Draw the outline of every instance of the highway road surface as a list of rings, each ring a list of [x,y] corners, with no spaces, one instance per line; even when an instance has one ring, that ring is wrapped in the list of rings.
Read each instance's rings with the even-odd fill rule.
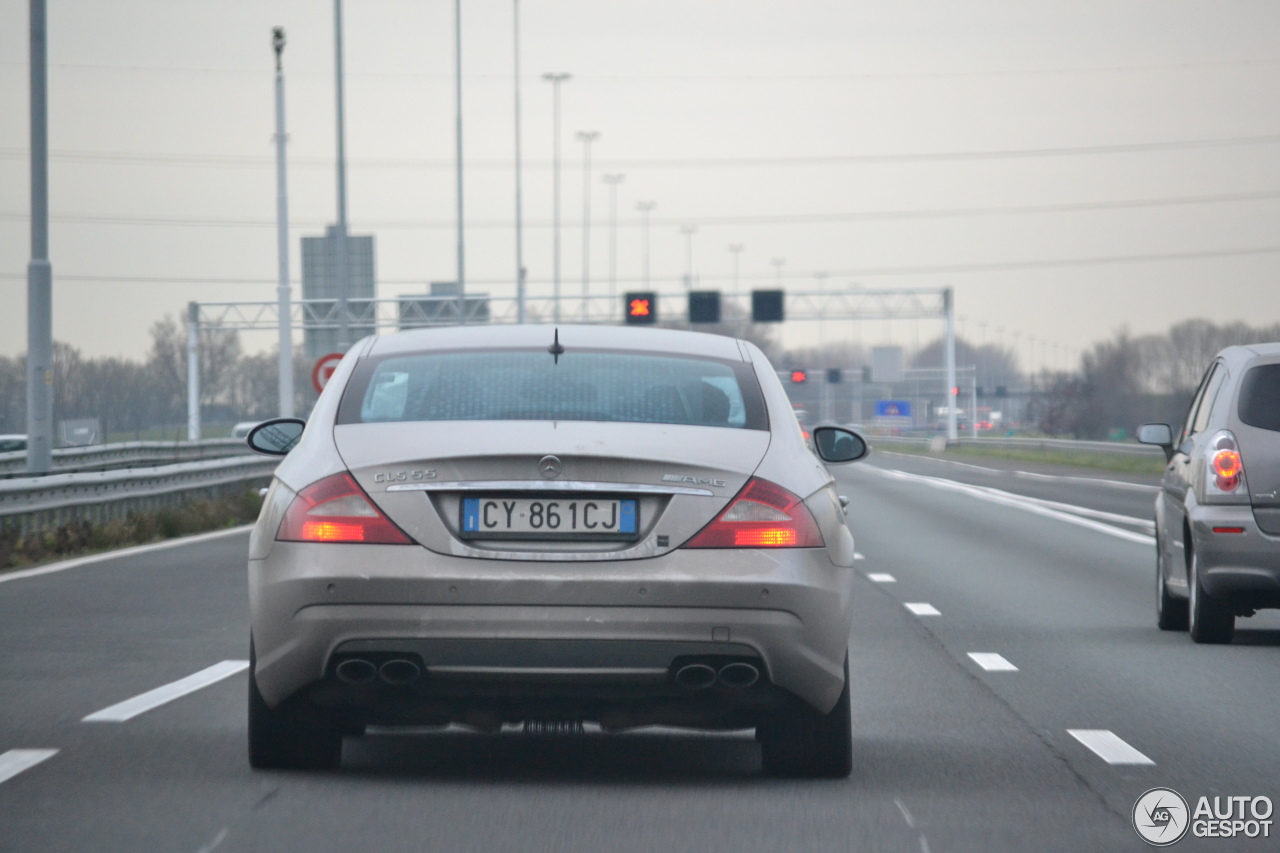
[[[1230,647],[1199,646],[1154,626],[1153,479],[981,466],[879,452],[868,462],[838,471],[859,553],[856,614],[850,642],[856,767],[847,781],[789,781],[763,778],[751,733],[711,735],[662,730],[610,735],[476,734],[460,730],[375,734],[345,744],[342,770],[332,773],[252,772],[245,758],[245,673],[248,639],[243,530],[88,561],[57,571],[0,577],[0,851],[171,851],[177,853],[252,851],[661,851],[1099,851],[1148,849],[1130,824],[1134,802],[1150,788],[1170,787],[1195,809],[1200,796],[1261,809],[1261,796],[1280,802],[1280,617],[1270,612],[1242,622]],[[1276,825],[1268,838],[1182,838],[1174,850],[1278,850]]]

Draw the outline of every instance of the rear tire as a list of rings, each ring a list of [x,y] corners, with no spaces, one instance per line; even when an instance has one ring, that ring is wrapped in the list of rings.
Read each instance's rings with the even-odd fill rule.
[[[763,771],[772,776],[819,778],[845,778],[852,771],[852,726],[847,655],[844,666],[844,688],[834,708],[825,715],[807,706],[775,716],[757,726],[757,738],[761,744]]]
[[[1157,625],[1163,631],[1184,631],[1189,629],[1189,603],[1186,599],[1176,598],[1169,594],[1165,570],[1162,544],[1157,534],[1156,549],[1156,593]]]
[[[295,697],[273,709],[267,705],[256,685],[256,657],[251,640],[248,686],[248,752],[250,766],[256,769],[333,769],[341,763],[342,731],[326,714]]]
[[[1192,641],[1202,644],[1225,644],[1231,642],[1234,632],[1234,614],[1227,603],[1209,596],[1204,590],[1200,581],[1197,557],[1192,550],[1189,561],[1190,565],[1189,581],[1190,593],[1189,613],[1190,611],[1189,630]],[[1189,550],[1192,544],[1188,543]]]

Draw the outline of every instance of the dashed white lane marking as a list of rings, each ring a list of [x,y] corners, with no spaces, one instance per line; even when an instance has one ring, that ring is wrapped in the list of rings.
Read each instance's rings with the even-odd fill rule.
[[[0,755],[0,784],[58,753],[58,749],[13,749]]]
[[[865,555],[856,551],[854,555],[854,560],[866,560]]]
[[[1154,761],[1124,741],[1109,730],[1095,730],[1069,729],[1069,734],[1109,764],[1114,765],[1155,765]]]
[[[109,561],[145,553],[174,548],[219,538],[245,533],[252,529],[252,524],[168,540],[162,542],[126,548],[59,562],[34,568],[0,574],[0,584],[21,579],[55,573],[87,565]]]
[[[998,653],[983,653],[971,652],[967,655],[983,669],[987,671],[1016,671],[1019,669]]]
[[[905,603],[905,607],[914,614],[919,616],[932,615],[941,615],[939,610],[929,603]]]
[[[896,582],[896,578],[892,575],[887,573],[868,573],[867,578],[873,582],[882,583],[892,583]]]
[[[249,662],[242,660],[228,660],[219,663],[179,680],[152,690],[84,717],[83,722],[123,722],[150,710],[215,683],[248,668]]]
[[[1149,546],[1154,545],[1154,536],[1134,532],[1081,516],[1085,514],[1096,515],[1098,511],[1040,500],[988,487],[974,486],[942,478],[913,474],[897,470],[868,467],[864,470],[897,479],[916,481],[939,489],[959,492],[1023,510],[1101,532],[1132,542]],[[1154,531],[1154,524],[1145,519],[1119,516],[1126,523],[1138,526],[1150,526]],[[1066,511],[1060,507],[1071,507],[1071,511]]]
[[[894,802],[901,813],[906,823],[909,828],[915,828],[915,822],[913,817],[903,802],[899,799],[895,797]]]

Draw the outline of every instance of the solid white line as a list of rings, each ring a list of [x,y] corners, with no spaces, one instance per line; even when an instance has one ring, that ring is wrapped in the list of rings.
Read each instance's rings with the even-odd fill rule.
[[[918,616],[933,615],[941,615],[939,611],[932,605],[927,603],[905,603],[904,605],[909,611]]]
[[[976,663],[986,671],[1016,671],[1019,669],[998,653],[981,653],[971,652],[967,654]]]
[[[5,781],[57,754],[58,749],[13,749],[0,755],[0,784]]]
[[[1155,765],[1154,761],[1124,741],[1109,730],[1092,730],[1070,729],[1069,734],[1109,764],[1114,765]]]
[[[1051,475],[1021,471],[1012,471],[1013,476],[1031,479],[1059,482],[1069,482],[1103,486],[1111,488],[1121,488],[1156,493],[1162,490],[1160,486],[1097,478],[1057,475]]]
[[[247,669],[249,662],[242,660],[228,660],[219,663],[179,680],[152,690],[84,717],[82,722],[123,722],[148,711]]]
[[[1047,506],[1039,500],[988,487],[974,486],[940,478],[914,474],[897,470],[869,467],[863,470],[873,471],[892,478],[919,482],[936,488],[958,492],[1008,506],[1017,507],[1029,512],[1056,519],[1110,535],[1128,541],[1148,546],[1154,545],[1154,537],[1137,533]],[[1146,520],[1130,519],[1134,522]]]
[[[882,583],[893,583],[897,581],[893,575],[886,573],[868,573],[867,578],[873,582]]]
[[[120,549],[59,562],[39,567],[0,574],[0,583],[59,572],[95,563],[173,548],[246,532],[254,525],[244,525],[237,527],[167,540],[160,542]]]

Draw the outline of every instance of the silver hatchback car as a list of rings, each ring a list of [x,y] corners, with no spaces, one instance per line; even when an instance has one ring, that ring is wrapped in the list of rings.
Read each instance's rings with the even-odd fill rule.
[[[1148,424],[1140,427],[1139,440],[1164,447],[1168,463],[1155,507],[1157,542],[1157,623],[1162,630],[1189,630],[1193,640],[1200,643],[1228,643],[1233,637],[1235,617],[1252,615],[1257,609],[1280,607],[1280,343],[1231,347],[1220,352],[1204,375],[1178,438],[1167,424]]]
[[[367,338],[349,350],[306,422],[268,420],[247,437],[254,450],[284,455],[251,537],[248,568],[252,620],[248,753],[255,767],[324,767],[338,764],[343,736],[361,734],[367,726],[462,724],[490,732],[512,723],[559,725],[595,722],[608,731],[653,725],[729,730],[755,728],[767,773],[843,777],[852,769],[848,653],[855,546],[826,462],[852,462],[869,452],[862,436],[838,427],[816,427],[810,452],[773,367],[753,344],[725,337],[657,329],[523,326],[446,328]]]

